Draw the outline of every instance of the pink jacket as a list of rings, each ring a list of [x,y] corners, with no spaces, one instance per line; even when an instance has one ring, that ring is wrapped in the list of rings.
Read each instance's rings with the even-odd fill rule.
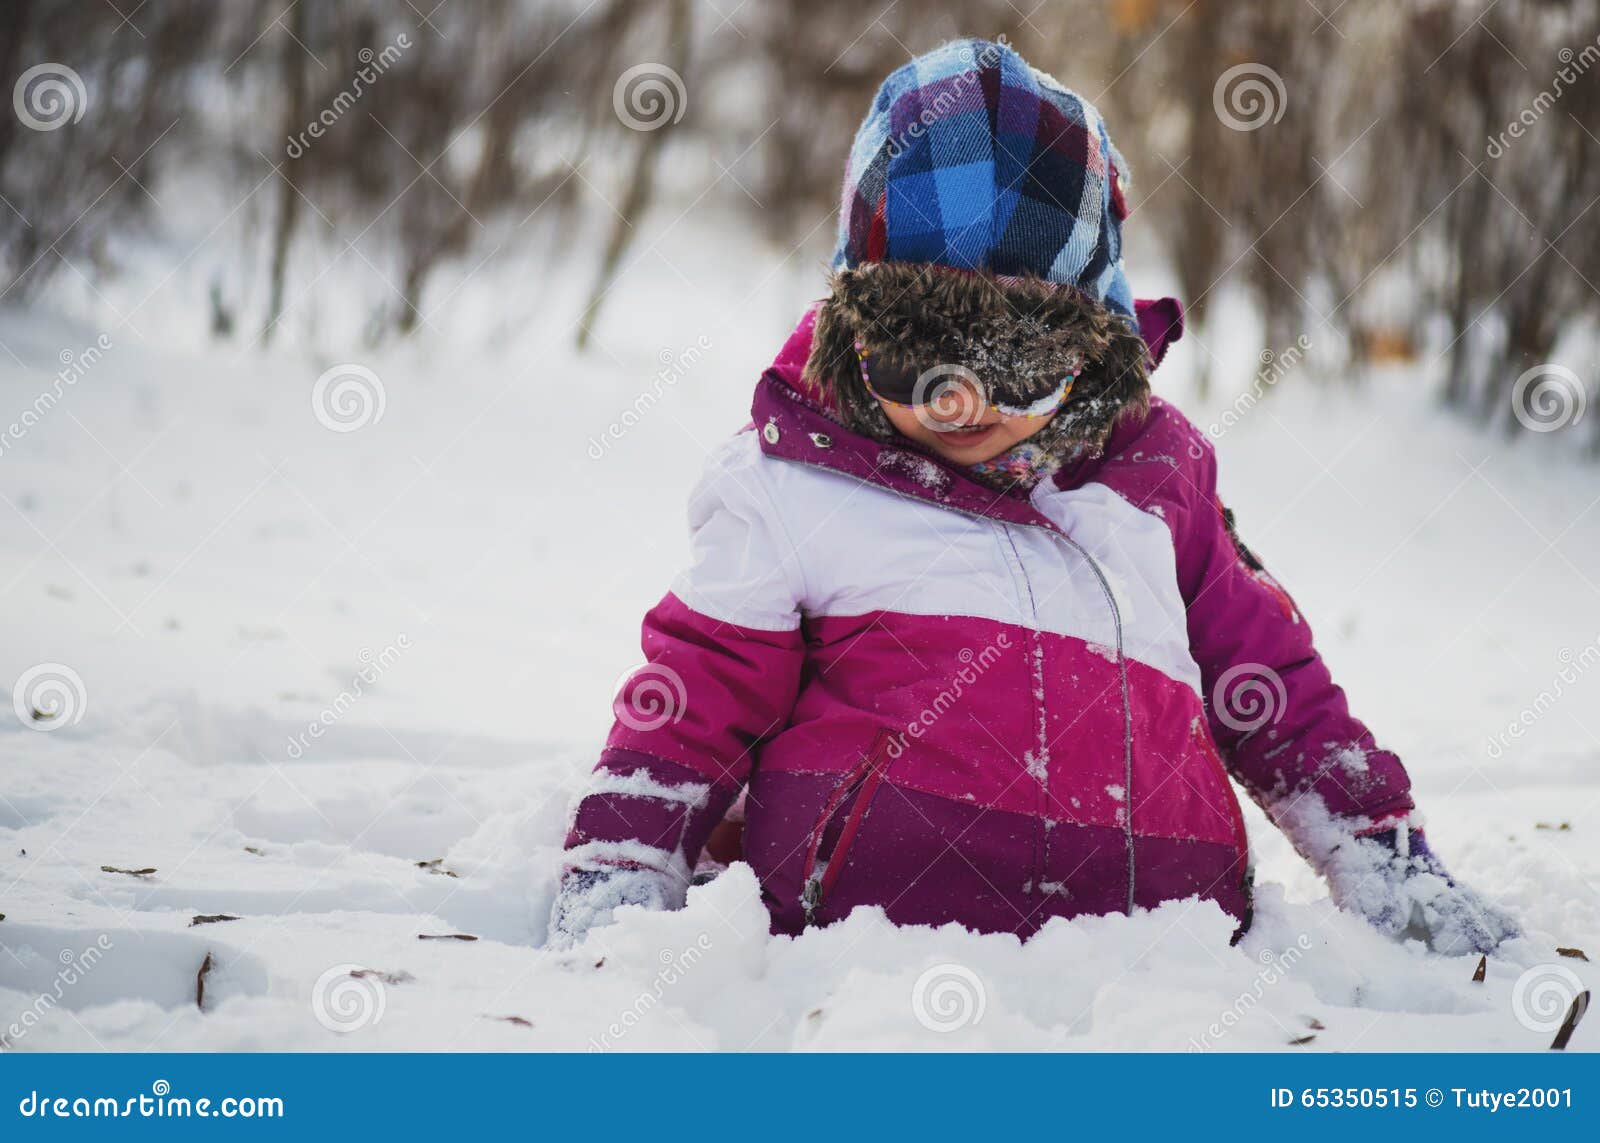
[[[1235,537],[1218,497],[1212,443],[1169,404],[1156,400],[1142,421],[1120,423],[1102,455],[1062,470],[1027,496],[997,494],[935,458],[847,432],[828,416],[800,380],[812,333],[808,314],[756,386],[752,424],[715,451],[690,503],[694,559],[643,623],[645,663],[623,687],[615,704],[617,720],[567,841],[573,870],[635,869],[666,880],[680,897],[706,839],[742,790],[748,790],[743,855],[758,876],[775,931],[792,933],[875,904],[895,923],[960,923],[978,930],[1032,934],[1048,917],[1123,911],[1198,895],[1246,920],[1249,904],[1247,843],[1230,776],[1287,828],[1330,815],[1363,830],[1411,809],[1406,771],[1349,712],[1292,600]],[[1156,361],[1182,328],[1174,303],[1138,304]]]

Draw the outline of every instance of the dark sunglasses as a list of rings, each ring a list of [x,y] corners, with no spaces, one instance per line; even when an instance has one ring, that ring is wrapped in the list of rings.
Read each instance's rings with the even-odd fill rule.
[[[898,366],[866,350],[858,340],[855,345],[864,385],[873,396],[892,405],[914,409],[946,402],[953,403],[963,395],[963,385],[977,390],[985,404],[1005,416],[1035,418],[1051,415],[1066,401],[1076,380],[1083,371],[1081,367],[1070,374],[1032,392],[1016,393],[1014,385],[1006,385],[1004,395],[997,394],[997,387],[981,379],[973,370],[959,364],[940,364],[925,368]]]

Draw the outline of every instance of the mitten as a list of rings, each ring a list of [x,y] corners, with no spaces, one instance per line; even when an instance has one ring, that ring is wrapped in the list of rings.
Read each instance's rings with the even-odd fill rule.
[[[1509,913],[1490,903],[1452,877],[1428,845],[1422,831],[1400,826],[1341,841],[1330,853],[1324,868],[1334,900],[1340,907],[1365,917],[1375,927],[1396,940],[1421,939],[1433,951],[1446,955],[1493,952],[1502,942],[1520,935],[1520,928]]]
[[[654,910],[665,910],[682,906],[684,890],[670,874],[649,867],[615,866],[611,867],[565,870],[551,914],[547,948],[568,949],[582,941],[591,929],[612,923],[614,910],[623,905],[637,905]]]

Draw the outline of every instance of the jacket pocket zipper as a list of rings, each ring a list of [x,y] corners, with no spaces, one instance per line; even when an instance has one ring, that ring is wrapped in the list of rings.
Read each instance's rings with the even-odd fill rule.
[[[846,855],[864,819],[885,773],[884,757],[892,741],[892,736],[887,729],[878,732],[871,748],[861,761],[832,791],[811,832],[802,895],[806,926],[813,925],[827,895],[832,889],[843,867]],[[825,861],[820,859],[820,851],[826,830],[852,793],[859,792],[834,846]]]
[[[1203,725],[1198,728],[1198,740],[1194,744],[1207,760],[1220,783],[1223,794],[1228,800],[1228,814],[1232,825],[1235,849],[1244,868],[1240,884],[1244,900],[1242,918],[1229,943],[1235,946],[1249,929],[1253,921],[1255,871],[1250,858],[1248,837],[1238,797],[1233,788],[1231,777],[1207,728]]]

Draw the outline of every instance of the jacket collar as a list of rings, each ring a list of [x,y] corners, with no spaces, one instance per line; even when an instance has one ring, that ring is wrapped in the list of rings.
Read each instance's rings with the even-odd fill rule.
[[[753,428],[766,455],[829,469],[910,497],[930,501],[964,513],[1029,524],[1048,523],[1026,500],[985,487],[956,466],[909,443],[883,442],[846,429],[824,411],[821,405],[773,368],[767,371],[757,388],[752,410]]]
[[[824,405],[822,395],[804,380],[803,373],[810,349],[817,308],[812,307],[802,318],[756,386],[751,418],[763,452],[776,458],[827,468],[900,494],[970,514],[1017,523],[1054,526],[1024,498],[997,492],[973,479],[968,472],[908,442],[882,442],[844,428]],[[1182,336],[1183,310],[1175,298],[1135,301],[1135,312],[1154,364],[1159,364],[1170,345]],[[1103,459],[1095,456],[1061,468],[1052,482],[1059,488],[1072,488],[1090,480]],[[1105,452],[1111,453],[1138,431],[1138,426],[1124,424],[1114,432]]]

